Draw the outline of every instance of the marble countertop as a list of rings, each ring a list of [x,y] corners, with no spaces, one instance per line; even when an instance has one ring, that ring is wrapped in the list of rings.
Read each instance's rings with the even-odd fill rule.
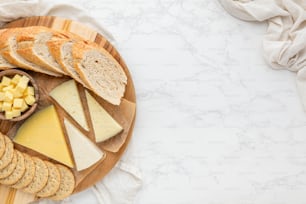
[[[262,38],[266,28],[266,23],[250,23],[237,20],[226,13],[216,0],[102,0],[70,0],[85,8],[107,28],[117,40],[117,47],[129,67],[134,80],[137,93],[138,112],[134,135],[125,156],[141,169],[143,176],[143,186],[136,199],[135,204],[196,204],[200,203],[211,204],[300,204],[306,202],[306,115],[300,102],[295,83],[295,73],[271,69],[265,62],[262,55]],[[86,191],[74,197],[87,203],[95,202]]]

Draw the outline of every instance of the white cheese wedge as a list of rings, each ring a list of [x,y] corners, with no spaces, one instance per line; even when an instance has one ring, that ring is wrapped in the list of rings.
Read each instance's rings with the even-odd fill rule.
[[[71,148],[73,155],[77,171],[80,171],[88,168],[98,162],[98,161],[104,157],[104,153],[84,135],[70,122],[65,117],[64,122],[66,130],[70,143]]]
[[[101,142],[106,140],[116,135],[122,131],[123,129],[104,109],[86,90],[86,96],[90,114],[93,126],[96,142]]]
[[[88,131],[89,129],[84,112],[81,101],[76,84],[74,80],[70,80],[68,81],[63,83],[52,90],[49,95],[58,102],[60,106],[64,109],[65,109],[67,113],[77,121],[84,129]]]

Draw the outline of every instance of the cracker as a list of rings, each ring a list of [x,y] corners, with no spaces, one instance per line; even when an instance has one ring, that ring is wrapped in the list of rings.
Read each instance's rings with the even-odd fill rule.
[[[17,163],[17,155],[14,151],[13,156],[13,157],[10,163],[4,168],[0,170],[0,179],[4,178],[10,175],[11,173],[12,175],[12,173],[16,167]]]
[[[2,157],[5,151],[5,140],[3,135],[0,131],[0,159]]]
[[[61,200],[67,197],[72,194],[73,191],[75,186],[75,179],[73,174],[71,170],[66,167],[62,165],[57,165],[59,164],[55,165],[58,167],[61,175],[61,181],[60,186],[58,190],[53,196],[49,197],[50,199],[57,200]]]
[[[0,160],[0,170],[6,167],[11,162],[13,158],[14,152],[13,142],[6,136],[4,136],[5,144],[5,151],[3,155]]]
[[[29,193],[34,194],[42,190],[47,183],[48,177],[48,169],[46,164],[40,159],[36,157],[32,157],[33,161],[34,160],[36,171],[35,170],[35,175],[32,181],[29,185],[22,189],[22,191]]]
[[[25,166],[25,161],[24,157],[22,153],[16,150],[15,149],[15,153],[17,156],[17,163],[16,167],[12,173],[8,176],[2,179],[0,179],[0,183],[3,184],[7,185],[11,185],[17,182],[24,174],[26,169]]]
[[[24,160],[25,166],[25,172],[21,178],[14,184],[11,187],[18,189],[19,189],[23,188],[27,186],[31,183],[34,178],[35,174],[35,164],[32,158],[27,154],[23,153]]]
[[[49,173],[48,181],[45,187],[40,191],[36,194],[36,196],[41,197],[48,197],[54,195],[58,190],[60,186],[61,178],[60,172],[57,166],[50,162],[46,161],[44,161],[48,167]]]

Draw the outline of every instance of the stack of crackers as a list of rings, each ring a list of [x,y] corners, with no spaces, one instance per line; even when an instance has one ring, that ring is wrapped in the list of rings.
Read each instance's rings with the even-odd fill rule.
[[[73,191],[75,186],[75,179],[73,174],[70,169],[69,169],[63,165],[57,164],[47,161],[45,161],[37,157],[34,157],[27,154],[14,149],[14,145],[10,138],[0,133],[0,184],[7,185],[13,188],[21,190],[28,193],[34,194],[38,197],[47,198],[55,200],[61,200],[65,198],[70,195]]]

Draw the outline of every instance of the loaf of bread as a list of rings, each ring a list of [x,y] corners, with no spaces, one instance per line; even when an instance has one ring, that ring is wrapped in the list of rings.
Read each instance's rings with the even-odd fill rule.
[[[59,73],[51,71],[40,66],[32,61],[29,61],[24,58],[17,53],[17,51],[18,47],[16,38],[19,34],[24,33],[38,33],[45,29],[45,27],[26,27],[22,28],[16,28],[8,29],[2,33],[1,37],[0,38],[0,53],[4,59],[5,59],[10,63],[17,66],[18,67],[46,74],[53,76],[62,76]]]
[[[33,26],[29,27],[13,28],[0,30],[0,70],[3,70],[17,67],[57,77],[67,75],[74,79],[85,87],[91,90],[99,96],[114,105],[119,105],[124,94],[127,81],[127,77],[123,69],[117,61],[103,48],[92,42],[88,42],[79,36],[73,33],[54,30],[43,26]]]

